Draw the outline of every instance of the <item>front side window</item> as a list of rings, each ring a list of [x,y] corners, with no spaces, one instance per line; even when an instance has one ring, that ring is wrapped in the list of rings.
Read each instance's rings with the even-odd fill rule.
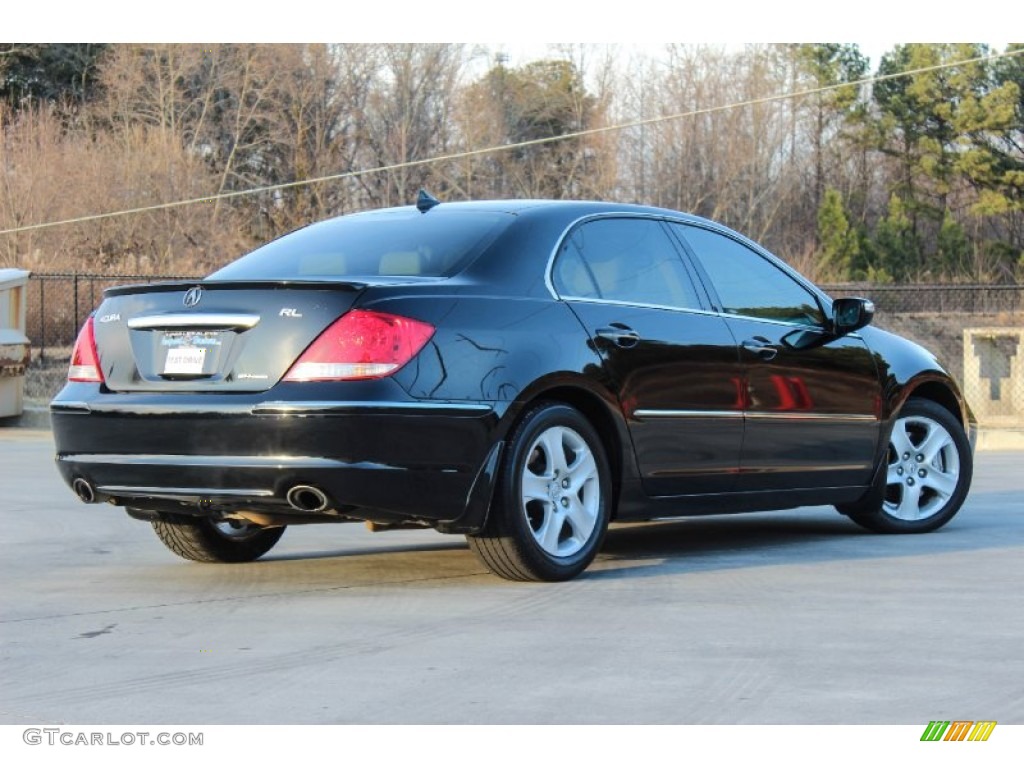
[[[639,218],[590,220],[577,228],[563,244],[553,271],[553,283],[561,296],[579,298],[600,299],[636,304],[689,309],[700,309],[700,303],[693,285],[676,248],[659,221]]]
[[[821,325],[824,321],[824,315],[814,295],[773,263],[745,245],[729,237],[700,227],[672,223],[676,231],[689,245],[710,279],[726,313],[751,317],[805,325]]]

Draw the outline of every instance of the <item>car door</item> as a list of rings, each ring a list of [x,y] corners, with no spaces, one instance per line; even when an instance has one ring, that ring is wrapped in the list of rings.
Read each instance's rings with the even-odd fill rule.
[[[713,301],[737,340],[746,388],[745,431],[737,490],[753,491],[861,485],[869,483],[879,435],[880,381],[874,356],[857,333],[837,337],[829,332],[825,312],[817,295],[771,259],[725,233],[694,225],[672,224],[672,229],[683,238],[708,284]]]
[[[581,321],[604,362],[604,374],[621,405],[628,424],[645,492],[654,496],[720,492],[731,489],[738,468],[743,426],[743,393],[740,364],[735,342],[722,317],[710,311],[679,249],[660,220],[640,217],[601,217],[581,223],[563,240],[552,269],[552,285]]]

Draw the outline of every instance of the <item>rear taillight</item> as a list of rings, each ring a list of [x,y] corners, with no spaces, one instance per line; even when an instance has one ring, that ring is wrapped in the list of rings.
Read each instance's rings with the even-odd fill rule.
[[[102,383],[104,379],[100,368],[95,341],[93,318],[89,317],[79,333],[74,346],[68,376],[68,381],[81,382],[93,382]]]
[[[299,358],[284,377],[284,381],[319,381],[372,379],[385,377],[395,372],[411,360],[423,347],[434,333],[434,327],[427,323],[396,315],[363,310],[354,310],[344,315],[321,333]]]

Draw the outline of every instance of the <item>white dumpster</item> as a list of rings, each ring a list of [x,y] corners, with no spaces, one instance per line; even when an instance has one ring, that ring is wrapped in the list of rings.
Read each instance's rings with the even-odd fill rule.
[[[5,268],[0,270],[0,418],[21,415],[23,408],[25,373],[29,361],[30,345],[26,333],[27,282],[30,273],[25,270]]]

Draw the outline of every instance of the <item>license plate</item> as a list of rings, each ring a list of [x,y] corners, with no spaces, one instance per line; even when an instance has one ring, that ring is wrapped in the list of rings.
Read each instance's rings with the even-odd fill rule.
[[[176,347],[168,350],[164,368],[164,374],[175,374],[194,375],[203,373],[206,352],[206,348],[186,347]]]

